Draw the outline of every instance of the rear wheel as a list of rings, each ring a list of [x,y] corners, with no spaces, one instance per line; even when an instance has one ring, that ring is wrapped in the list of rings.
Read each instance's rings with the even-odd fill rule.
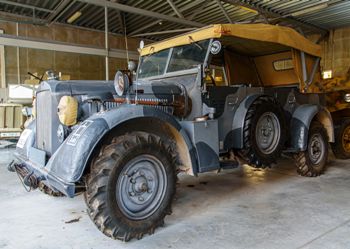
[[[332,146],[332,150],[336,158],[341,159],[350,159],[350,119],[344,119],[346,120],[342,120],[342,122],[340,126],[335,129],[335,142],[331,144]]]
[[[127,241],[133,238],[141,239],[144,234],[152,234],[156,228],[164,224],[164,217],[171,212],[171,205],[175,193],[176,181],[175,167],[176,162],[172,147],[168,142],[155,135],[143,132],[132,132],[132,133],[121,136],[102,148],[99,155],[92,161],[91,172],[87,177],[85,197],[88,208],[88,212],[90,217],[97,227],[106,235],[115,239]]]
[[[268,166],[271,164],[276,162],[276,160],[281,154],[284,145],[285,137],[285,125],[283,112],[278,103],[271,97],[264,96],[257,99],[250,107],[245,118],[244,128],[244,147],[240,152],[240,154],[247,162],[256,166]]]
[[[310,128],[308,138],[308,144],[306,150],[295,154],[294,157],[297,168],[297,171],[300,175],[305,176],[312,177],[321,175],[325,169],[328,157],[328,138],[327,133],[325,129],[322,124],[317,121],[313,121]]]

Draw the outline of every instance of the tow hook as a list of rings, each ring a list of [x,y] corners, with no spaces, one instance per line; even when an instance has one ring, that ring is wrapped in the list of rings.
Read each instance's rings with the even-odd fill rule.
[[[27,186],[33,188],[31,189],[36,189],[38,187],[38,183],[37,179],[34,175],[33,172],[31,172],[27,174],[23,179],[23,183]]]
[[[12,160],[8,165],[7,167],[8,171],[13,172],[17,171],[16,170],[14,164],[14,160]]]
[[[28,192],[33,189],[36,189],[38,186],[40,179],[39,179],[35,176],[33,171],[29,171],[23,164],[11,163],[8,167],[10,171],[14,170],[17,174],[24,187]],[[27,188],[28,186],[29,188],[29,189]]]

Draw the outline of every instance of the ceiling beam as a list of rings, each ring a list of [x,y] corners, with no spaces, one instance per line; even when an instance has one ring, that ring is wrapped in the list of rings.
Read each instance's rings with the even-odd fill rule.
[[[229,23],[233,23],[232,19],[230,18],[227,12],[221,2],[221,0],[215,0],[215,1],[225,16]]]
[[[183,29],[179,29],[169,30],[153,32],[146,33],[133,35],[133,37],[152,36],[155,35],[160,35],[172,33],[179,33],[184,32],[191,31],[197,28],[185,28]]]
[[[202,27],[206,25],[204,24],[184,19],[166,15],[160,13],[134,7],[123,4],[110,2],[111,1],[101,0],[80,0],[78,1],[83,2],[99,6],[107,6],[105,7],[116,9],[124,12],[136,14],[146,16],[153,18],[164,20],[171,22],[182,24],[188,26],[198,27]]]
[[[52,10],[43,8],[32,5],[25,4],[11,1],[4,0],[0,0],[0,3],[16,6],[25,8],[29,9],[33,9],[36,10],[50,13],[54,11]]]
[[[189,20],[193,20],[196,16],[197,15],[203,11],[210,3],[210,1],[205,1],[205,2],[201,4],[198,8],[195,9],[192,13],[187,19]]]
[[[294,25],[310,29],[317,32],[322,33],[326,33],[329,31],[326,29],[299,19],[297,19],[293,17],[287,17],[282,14],[272,10],[261,7],[254,3],[251,3],[251,1],[245,0],[221,0],[223,1],[230,4],[237,6],[241,6],[255,10],[261,14],[263,15],[270,16],[275,18],[279,18]]]
[[[199,4],[203,5],[207,5],[208,1],[204,0],[198,0],[190,3],[179,9],[182,13],[183,12],[194,7],[198,6]],[[142,31],[151,27],[158,24],[158,23],[162,22],[162,19],[160,19],[145,25],[129,33],[128,35],[133,35],[137,34]],[[176,14],[170,14],[173,16]],[[192,20],[190,17],[188,20]]]
[[[63,0],[55,9],[48,17],[47,20],[48,23],[51,24],[57,20],[73,5],[75,1],[65,0]]]
[[[126,50],[118,49],[111,49],[107,51],[103,48],[99,48],[83,46],[78,45],[69,43],[48,41],[37,39],[10,35],[6,35],[0,34],[0,45],[20,47],[36,49],[65,52],[84,54],[113,57],[118,58],[126,58]],[[130,59],[138,60],[138,53],[135,51],[128,51]]]
[[[183,14],[181,13],[172,0],[167,0],[167,1],[178,17],[183,18],[184,18]]]

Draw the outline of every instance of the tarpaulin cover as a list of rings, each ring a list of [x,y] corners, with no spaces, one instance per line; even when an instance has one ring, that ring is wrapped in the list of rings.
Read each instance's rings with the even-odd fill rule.
[[[281,51],[281,47],[293,48],[314,56],[321,57],[321,47],[306,38],[293,29],[288,27],[265,24],[215,24],[184,34],[145,46],[140,52],[141,56],[150,54],[169,48],[189,44],[206,39],[228,37],[243,39],[254,41],[266,42],[270,44],[269,47],[273,49],[273,45],[276,44],[276,50]],[[259,49],[259,44],[253,42],[247,44],[255,44],[256,49]],[[234,39],[232,39],[232,47],[236,46],[235,45]],[[225,39],[226,43],[229,39]]]

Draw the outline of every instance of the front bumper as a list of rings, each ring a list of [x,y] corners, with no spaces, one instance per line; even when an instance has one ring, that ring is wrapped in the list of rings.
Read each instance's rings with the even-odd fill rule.
[[[57,177],[46,170],[45,167],[40,166],[26,158],[20,154],[16,152],[14,155],[15,159],[13,163],[9,167],[9,171],[17,171],[22,178],[24,183],[29,187],[36,188],[39,183],[42,182],[49,187],[62,193],[69,197],[74,197],[75,193],[75,183],[67,183]]]

